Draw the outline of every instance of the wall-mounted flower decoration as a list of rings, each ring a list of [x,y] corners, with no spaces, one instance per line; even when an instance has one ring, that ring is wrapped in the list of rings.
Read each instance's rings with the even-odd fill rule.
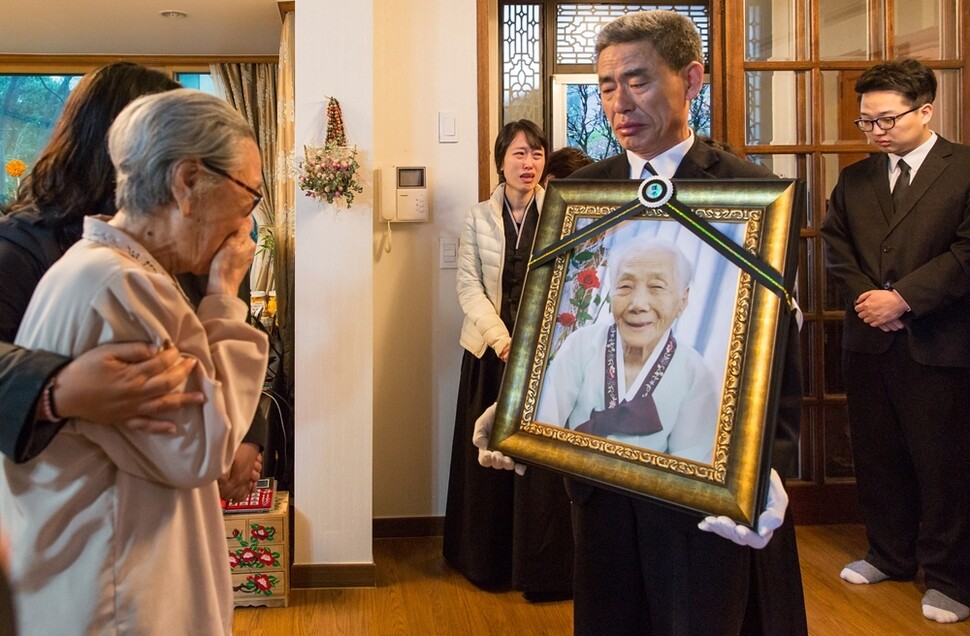
[[[360,179],[359,165],[356,146],[348,146],[340,106],[336,99],[331,97],[327,106],[327,126],[326,141],[323,147],[304,147],[305,158],[300,162],[299,187],[308,196],[331,204],[342,201],[350,208],[356,194],[362,193],[363,189]]]
[[[364,191],[358,175],[359,163],[356,158],[356,148],[341,147],[331,143],[321,148],[304,147],[305,157],[300,166],[299,186],[307,196],[329,203],[342,200],[350,207],[356,194]]]

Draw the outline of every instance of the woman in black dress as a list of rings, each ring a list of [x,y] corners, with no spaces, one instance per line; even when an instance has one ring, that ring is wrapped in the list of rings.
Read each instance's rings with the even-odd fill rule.
[[[540,184],[549,144],[539,127],[526,119],[508,123],[496,138],[494,154],[500,182],[490,198],[473,206],[465,217],[459,250],[458,297],[465,315],[460,342],[465,350],[461,371],[444,530],[444,557],[471,582],[488,590],[510,586],[523,592],[527,600],[548,600],[570,598],[572,585],[572,542],[569,505],[561,476],[533,468],[521,477],[479,466],[477,449],[471,443],[474,422],[484,409],[496,401],[511,343],[511,337],[544,194]]]

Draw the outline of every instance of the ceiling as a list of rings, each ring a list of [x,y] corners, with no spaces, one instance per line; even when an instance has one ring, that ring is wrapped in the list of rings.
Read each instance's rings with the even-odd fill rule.
[[[0,0],[0,54],[129,55],[278,55],[281,23],[277,0]],[[188,15],[183,18],[163,18],[159,13],[164,10],[180,10]]]

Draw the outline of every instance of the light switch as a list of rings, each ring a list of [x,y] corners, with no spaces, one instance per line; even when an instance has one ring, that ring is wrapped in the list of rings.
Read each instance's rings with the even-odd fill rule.
[[[439,143],[457,143],[459,140],[457,126],[457,115],[453,112],[439,112],[438,133],[439,139]]]
[[[441,269],[457,269],[457,258],[458,240],[454,237],[443,237],[439,237],[439,265]]]

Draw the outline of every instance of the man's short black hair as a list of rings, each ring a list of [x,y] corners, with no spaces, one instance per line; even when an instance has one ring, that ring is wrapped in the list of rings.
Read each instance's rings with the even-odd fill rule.
[[[898,61],[884,62],[871,67],[860,76],[855,85],[855,89],[860,99],[863,94],[876,91],[893,91],[902,94],[908,101],[911,106],[921,106],[928,103],[932,103],[935,99],[937,87],[937,80],[933,71],[915,59],[905,59]]]

